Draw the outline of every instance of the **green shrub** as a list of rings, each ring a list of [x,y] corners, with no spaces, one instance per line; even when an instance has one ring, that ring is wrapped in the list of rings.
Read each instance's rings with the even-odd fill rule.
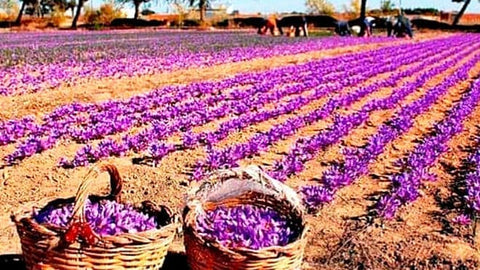
[[[59,27],[66,22],[66,20],[65,11],[56,7],[54,7],[53,11],[52,11],[50,20],[51,24],[55,27]]]
[[[17,16],[19,11],[19,7],[17,3],[16,2],[6,1],[4,2],[6,3],[0,4],[0,21],[11,21],[15,20]]]
[[[119,18],[125,17],[121,10],[117,8],[115,8],[115,6],[111,4],[104,4],[99,7],[101,8],[96,10],[86,7],[84,15],[85,21],[86,23],[95,25],[96,29],[98,25],[109,25],[114,19]]]

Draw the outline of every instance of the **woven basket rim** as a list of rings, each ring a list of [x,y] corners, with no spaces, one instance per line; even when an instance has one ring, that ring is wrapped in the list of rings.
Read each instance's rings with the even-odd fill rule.
[[[56,200],[70,200],[74,201],[75,197],[63,198],[58,198],[51,197],[47,198],[44,198],[36,202],[31,203],[18,208],[16,211],[12,212],[11,217],[12,221],[16,224],[26,222],[34,228],[40,229],[42,234],[53,236],[57,236],[64,232],[66,229],[56,225],[38,223],[33,216],[33,212],[32,211],[34,208],[43,209],[47,204]],[[122,233],[114,235],[99,235],[97,236],[105,242],[116,242],[114,240],[119,237],[146,236],[150,234],[161,234],[164,232],[170,231],[172,228],[175,229],[180,226],[180,221],[177,214],[172,214],[170,217],[171,222],[168,224],[159,228],[133,233]],[[132,204],[138,211],[138,204]],[[122,201],[121,204],[128,204],[128,201]],[[166,206],[161,206],[170,209]],[[44,206],[37,206],[42,205]]]
[[[146,244],[155,242],[167,235],[174,234],[180,227],[180,220],[179,216],[176,212],[172,212],[170,208],[164,205],[157,205],[149,201],[144,201],[137,203],[132,203],[123,200],[118,196],[112,197],[112,193],[107,196],[91,195],[83,198],[93,197],[97,200],[115,200],[120,203],[125,204],[131,204],[136,210],[148,210],[154,214],[149,216],[155,216],[155,214],[160,214],[165,211],[168,216],[168,224],[154,229],[132,233],[122,233],[114,235],[103,235],[95,234],[99,241],[94,246],[103,246],[107,245],[120,246],[126,246],[138,243]],[[11,213],[11,219],[17,227],[26,225],[40,237],[55,238],[59,241],[63,236],[66,230],[71,226],[74,216],[70,217],[70,223],[64,228],[49,224],[42,224],[37,222],[33,215],[33,209],[42,209],[52,202],[55,205],[66,203],[72,203],[76,204],[79,192],[82,191],[84,195],[89,194],[81,188],[89,184],[85,178],[80,186],[79,190],[75,196],[66,198],[53,198],[51,197],[28,203],[20,207]],[[118,193],[121,189],[122,181],[117,169],[114,165],[106,163],[92,168],[87,174],[89,182],[101,172],[106,171],[110,174],[111,180],[119,181],[116,186]],[[111,182],[112,192],[114,191],[113,182]]]
[[[297,238],[284,246],[271,246],[258,249],[254,249],[243,247],[227,247],[214,240],[208,240],[200,236],[197,231],[197,218],[199,213],[196,209],[203,208],[205,204],[198,198],[195,195],[199,188],[191,190],[183,216],[185,233],[191,233],[193,237],[197,238],[203,245],[208,245],[222,252],[235,256],[265,257],[266,254],[270,254],[287,253],[291,253],[292,250],[296,250],[296,246],[306,241],[307,234],[310,228],[306,220],[306,214],[303,207],[288,198],[286,193],[281,198],[267,194],[266,195],[276,201],[287,202],[291,207],[289,213],[296,213],[298,218],[301,220],[302,231],[299,233]],[[232,170],[218,170],[209,174],[205,180],[204,180],[207,186],[211,183],[212,179],[222,182],[240,175],[247,171],[252,169],[268,181],[278,181],[269,177],[265,177],[260,167],[254,166],[249,166],[245,170],[241,168]],[[248,202],[249,205],[255,205],[255,203]],[[215,178],[220,176],[225,176],[225,178]],[[288,190],[289,188],[282,183]],[[252,176],[250,175],[251,179],[254,180]],[[271,207],[275,210],[275,207]]]
[[[198,234],[196,218],[197,216],[194,212],[196,211],[191,211],[186,215],[185,222],[185,227],[184,229],[185,233],[189,232],[201,242],[202,244],[211,246],[221,251],[234,255],[252,256],[257,255],[268,253],[285,253],[293,248],[301,242],[305,240],[307,233],[310,229],[309,225],[305,221],[302,217],[302,231],[295,240],[290,242],[286,245],[282,246],[273,246],[265,247],[258,249],[254,249],[243,247],[227,247],[215,240],[208,240]],[[188,216],[193,215],[192,222],[187,222],[190,218]]]
[[[291,204],[292,208],[296,210],[302,214],[302,216],[305,215],[305,208],[295,191],[283,183],[271,177],[262,170],[261,166],[251,165],[244,168],[220,169],[210,172],[201,182],[200,186],[191,189],[187,194],[186,203],[187,205],[195,201],[201,201],[200,196],[206,193],[200,189],[205,186],[208,188],[216,185],[220,182],[224,182],[232,179],[239,178],[243,180],[254,180],[263,184],[271,185],[273,191],[282,195],[283,199]],[[243,179],[246,175],[247,179]]]

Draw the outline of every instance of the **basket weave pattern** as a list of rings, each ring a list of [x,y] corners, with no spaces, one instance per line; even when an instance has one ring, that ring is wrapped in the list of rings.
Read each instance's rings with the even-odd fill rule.
[[[255,167],[250,167],[244,170],[224,170],[218,171],[209,176],[201,186],[190,193],[184,213],[184,238],[189,266],[193,270],[204,270],[251,269],[300,269],[307,240],[306,235],[308,228],[305,222],[303,207],[295,192],[286,186],[272,179]],[[196,228],[197,216],[220,206],[232,207],[243,204],[270,207],[289,220],[289,226],[298,233],[296,240],[285,246],[276,246],[255,250],[247,248],[228,248],[215,241],[207,241],[198,234]]]
[[[95,235],[98,241],[93,245],[88,245],[79,239],[69,245],[65,243],[64,238],[67,228],[61,228],[37,223],[32,217],[32,206],[26,206],[12,215],[12,219],[15,223],[20,237],[23,255],[28,269],[100,269],[104,270],[111,269],[160,269],[177,230],[180,225],[177,219],[167,207],[157,207],[149,202],[143,202],[137,209],[156,217],[164,222],[161,228],[137,233],[125,233],[113,236],[105,236]],[[35,204],[43,207],[48,201],[49,205],[61,205],[74,202],[73,216],[69,224],[85,221],[84,210],[87,198],[96,199],[113,199],[119,202],[122,183],[117,168],[109,164],[95,167],[89,172],[77,191],[76,196],[68,199],[44,200]],[[107,171],[110,175],[111,193],[106,197],[88,196],[89,187],[102,171]]]

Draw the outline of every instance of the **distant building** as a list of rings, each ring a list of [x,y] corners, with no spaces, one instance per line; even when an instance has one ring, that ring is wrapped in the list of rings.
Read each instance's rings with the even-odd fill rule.
[[[480,24],[480,14],[467,13],[462,16],[462,17],[459,23],[462,24]],[[439,20],[442,21],[449,23],[452,23],[456,16],[457,16],[458,12],[454,11],[455,12],[440,12]]]
[[[207,8],[205,12],[205,19],[213,19],[226,18],[229,16],[227,12],[227,7],[220,5],[219,7],[213,8]],[[197,9],[190,9],[186,17],[189,19],[200,19],[200,11],[197,7]]]
[[[228,16],[227,12],[227,8],[225,7],[221,7],[219,8],[215,8],[207,9],[206,12],[206,17],[208,18],[212,18],[224,16]]]

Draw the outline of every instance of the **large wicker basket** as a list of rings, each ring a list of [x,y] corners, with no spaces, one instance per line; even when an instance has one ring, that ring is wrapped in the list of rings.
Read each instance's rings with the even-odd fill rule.
[[[304,212],[301,201],[293,190],[263,173],[258,167],[250,166],[245,169],[221,170],[215,172],[205,179],[199,187],[194,189],[189,193],[186,206],[183,214],[184,222],[184,238],[189,266],[192,270],[221,269],[300,269],[307,240],[306,235],[308,228],[305,221]],[[202,238],[197,232],[197,216],[220,206],[230,207],[242,204],[271,207],[281,215],[287,218],[290,227],[297,231],[297,239],[285,246],[276,246],[255,250],[247,248],[228,248],[215,241],[209,241]]]
[[[94,234],[96,240],[94,244],[88,244],[82,239],[77,237],[73,242],[67,243],[65,235],[71,225],[80,222],[85,222],[84,211],[87,196],[91,200],[107,199],[119,201],[122,185],[122,180],[115,166],[107,164],[95,167],[89,171],[80,186],[75,197],[64,199],[58,199],[48,202],[47,206],[58,206],[74,202],[73,215],[68,228],[61,228],[53,226],[48,226],[37,223],[32,217],[32,206],[25,206],[18,212],[12,214],[12,219],[15,223],[21,240],[22,249],[27,269],[129,269],[160,269],[171,243],[180,224],[177,216],[173,215],[167,207],[158,207],[147,201],[141,203],[136,209],[155,217],[161,228],[137,233],[128,233],[112,236],[102,236]],[[88,195],[90,185],[102,171],[107,171],[110,175],[111,194],[104,197]],[[36,204],[43,208],[48,201],[43,201]]]

